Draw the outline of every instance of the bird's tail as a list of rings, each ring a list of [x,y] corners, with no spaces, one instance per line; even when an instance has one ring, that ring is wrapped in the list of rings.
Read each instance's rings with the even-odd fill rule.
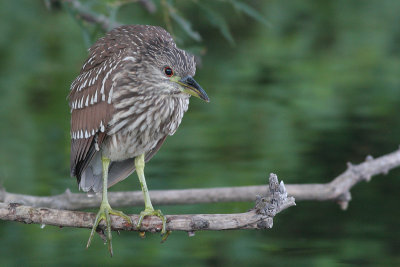
[[[101,153],[97,152],[93,157],[84,171],[82,172],[79,184],[79,188],[85,192],[96,193],[101,191],[103,187],[102,178],[102,168]],[[109,167],[108,178],[108,187],[110,187],[118,182],[123,180],[133,173],[135,169],[134,158],[122,161],[116,162],[111,162]]]

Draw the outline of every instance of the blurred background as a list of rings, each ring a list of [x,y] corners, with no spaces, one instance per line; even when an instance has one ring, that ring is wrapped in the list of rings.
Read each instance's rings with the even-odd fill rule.
[[[168,139],[162,148],[145,168],[149,189],[174,189],[253,185],[266,184],[269,172],[274,172],[287,183],[327,183],[346,169],[346,162],[360,163],[369,154],[377,156],[397,150],[400,140],[400,44],[400,2],[396,0],[332,1],[307,0],[303,1],[209,1],[153,1],[156,10],[152,13],[141,3],[129,3],[118,9],[108,1],[85,1],[83,6],[124,24],[146,24],[159,25],[171,29],[180,47],[200,56],[201,62],[195,78],[207,92],[211,100],[208,104],[193,98],[178,132]],[[174,232],[163,245],[158,234],[150,234],[143,240],[134,232],[113,233],[114,257],[110,257],[98,235],[89,250],[84,250],[90,230],[51,227],[0,221],[0,266],[114,265],[119,266],[280,266],[400,266],[399,195],[400,188],[399,169],[386,176],[374,177],[371,182],[358,184],[352,191],[353,198],[347,211],[341,211],[337,204],[329,202],[301,202],[275,217],[273,230],[259,231],[197,232],[193,238],[182,232]],[[68,1],[40,1],[21,0],[0,2],[0,182],[9,192],[34,195],[52,195],[62,193],[69,187],[74,193],[78,191],[75,179],[69,177],[69,110],[66,99],[70,86],[87,56],[87,49],[102,33],[100,28],[76,19],[76,14]],[[161,206],[164,214],[245,212],[255,203],[220,203],[199,205]],[[135,175],[113,187],[110,191],[141,190]],[[139,213],[143,207],[122,209],[128,213]]]

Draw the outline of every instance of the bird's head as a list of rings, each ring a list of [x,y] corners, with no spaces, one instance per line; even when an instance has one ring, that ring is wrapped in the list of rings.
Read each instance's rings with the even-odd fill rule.
[[[191,95],[199,98],[209,103],[209,99],[206,93],[198,83],[194,79],[196,67],[194,56],[176,47],[176,45],[169,33],[160,27],[151,26],[147,26],[148,31],[145,32],[145,37],[143,42],[144,48],[141,52],[142,56],[141,58],[143,67],[142,74],[148,82],[147,86],[152,87],[152,91],[160,94],[189,96]]]

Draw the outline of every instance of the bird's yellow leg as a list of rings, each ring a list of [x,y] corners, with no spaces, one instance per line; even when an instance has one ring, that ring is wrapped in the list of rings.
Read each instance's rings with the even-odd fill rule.
[[[106,231],[107,232],[106,236],[106,240],[108,244],[108,249],[112,257],[113,254],[112,243],[111,225],[110,214],[122,217],[131,224],[132,224],[131,218],[120,211],[113,210],[109,204],[107,194],[108,171],[110,163],[110,158],[102,157],[103,181],[103,185],[102,200],[101,205],[92,228],[90,236],[87,245],[87,249],[90,245],[93,237],[100,222],[104,220],[107,228]]]
[[[162,227],[161,234],[164,235],[163,240],[164,241],[170,232],[166,233],[166,219],[165,217],[160,210],[154,210],[153,206],[152,205],[147,186],[145,179],[144,172],[145,161],[144,160],[144,154],[141,155],[136,157],[135,160],[135,166],[137,174],[138,175],[142,190],[144,197],[145,206],[145,210],[140,213],[139,219],[137,225],[137,229],[139,230],[142,222],[145,216],[149,216],[153,215],[158,217],[161,219],[162,223]]]

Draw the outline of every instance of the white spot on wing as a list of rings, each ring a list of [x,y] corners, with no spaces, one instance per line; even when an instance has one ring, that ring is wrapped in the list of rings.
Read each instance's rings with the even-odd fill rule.
[[[104,90],[105,82],[110,74],[113,70],[114,69],[110,69],[107,73],[103,79],[102,84],[101,90],[100,93],[103,94],[104,94]]]
[[[123,57],[122,61],[131,61],[136,62],[136,59],[135,58],[131,56],[128,56],[124,58]]]
[[[108,100],[108,104],[112,104],[111,103],[113,92],[113,87],[112,85],[110,92],[109,93]]]

